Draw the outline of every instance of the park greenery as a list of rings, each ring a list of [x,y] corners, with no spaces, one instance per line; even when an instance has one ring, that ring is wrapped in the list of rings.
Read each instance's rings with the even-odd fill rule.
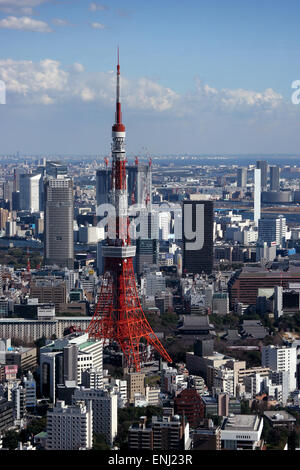
[[[26,250],[22,248],[0,248],[0,265],[12,266],[16,269],[26,268],[28,260],[28,255]],[[32,250],[31,248],[29,256],[31,268],[35,269],[39,265],[41,265],[42,261],[42,257],[39,250]]]

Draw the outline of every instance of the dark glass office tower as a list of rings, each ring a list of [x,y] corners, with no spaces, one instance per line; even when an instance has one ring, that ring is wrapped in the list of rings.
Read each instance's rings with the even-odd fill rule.
[[[213,201],[183,201],[183,224],[182,228],[183,248],[183,272],[197,274],[205,273],[210,274],[212,273],[213,265],[213,222],[214,218],[213,205]]]
[[[261,187],[262,191],[266,191],[267,189],[268,170],[268,165],[267,161],[257,161],[256,164],[257,169],[260,169],[261,171]]]
[[[60,267],[66,267],[70,269],[74,268],[74,253],[73,230],[74,207],[73,196],[73,180],[69,178],[48,178],[45,183],[45,226],[44,233],[45,237],[44,244],[44,259],[46,265],[57,265]]]
[[[273,191],[279,191],[280,189],[280,168],[277,166],[270,166],[270,190]]]

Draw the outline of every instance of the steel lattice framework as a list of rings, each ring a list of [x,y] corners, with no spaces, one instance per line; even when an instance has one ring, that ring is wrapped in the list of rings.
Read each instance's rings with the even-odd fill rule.
[[[125,127],[122,122],[120,95],[120,69],[118,57],[117,74],[117,85],[116,118],[115,123],[112,128],[112,174],[110,198],[116,209],[116,221],[115,225],[116,233],[115,240],[107,239],[106,245],[102,246],[102,254],[104,258],[104,275],[94,315],[87,329],[89,336],[98,339],[106,339],[119,344],[123,352],[128,367],[138,372],[141,370],[141,359],[139,347],[141,340],[154,347],[159,354],[168,362],[173,362],[154,333],[146,318],[139,301],[134,272],[132,259],[135,255],[135,247],[131,246],[128,227],[129,223],[127,206],[128,202],[126,183]]]

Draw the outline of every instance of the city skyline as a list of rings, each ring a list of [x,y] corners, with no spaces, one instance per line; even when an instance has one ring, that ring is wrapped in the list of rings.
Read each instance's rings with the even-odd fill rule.
[[[297,34],[297,13],[299,5],[291,0],[289,4],[295,15],[280,2],[266,2],[258,7],[258,2],[244,2],[228,1],[225,8],[223,2],[192,1],[186,8],[179,2],[145,5],[132,0],[126,3],[126,12],[118,0],[107,5],[94,2],[75,1],[66,3],[37,0],[2,1],[0,3],[0,39],[6,46],[0,60],[0,80],[4,81],[7,90],[6,105],[0,105],[0,116],[3,126],[2,153],[45,154],[100,154],[109,152],[108,134],[113,113],[112,99],[115,82],[113,71],[118,43],[123,73],[122,101],[126,110],[128,135],[127,151],[140,154],[146,151],[154,154],[191,153],[264,154],[297,152],[299,147],[299,106],[292,103],[292,82],[299,79],[297,63],[294,58],[299,45]]]

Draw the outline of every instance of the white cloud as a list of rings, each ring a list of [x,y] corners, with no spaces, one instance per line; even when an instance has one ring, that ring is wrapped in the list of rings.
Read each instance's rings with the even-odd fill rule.
[[[91,23],[92,28],[102,30],[106,28],[107,27],[103,24],[98,22],[95,22]]]
[[[99,11],[103,11],[108,9],[108,7],[107,6],[102,4],[96,3],[92,2],[94,3],[90,3],[89,10],[93,12]]]
[[[0,20],[0,28],[5,29],[10,29],[35,32],[48,33],[52,31],[48,24],[44,21],[36,20],[27,16],[20,17],[10,16]]]
[[[81,63],[76,62],[67,68],[63,68],[60,62],[50,59],[46,59],[39,62],[25,61],[15,61],[11,59],[0,60],[0,79],[5,82],[8,94],[7,99],[19,103],[46,105],[56,103],[67,103],[75,100],[87,103],[94,102],[112,106],[115,99],[115,89],[116,79],[114,71],[93,73],[87,72]],[[148,78],[143,77],[136,80],[130,80],[122,75],[121,80],[121,99],[124,106],[129,109],[158,113],[171,113],[176,117],[203,116],[206,112],[213,113],[217,116],[221,114],[239,114],[244,113],[247,117],[255,116],[257,112],[272,113],[288,105],[280,94],[269,88],[260,92],[241,89],[217,89],[202,83],[198,80],[194,91],[183,95]]]
[[[11,14],[15,14],[32,15],[33,13],[33,9],[38,6],[42,4],[47,2],[49,0],[0,0],[0,10],[5,12],[6,13]]]
[[[72,66],[72,70],[75,72],[84,72],[85,68],[84,67],[81,63],[75,62]]]
[[[95,97],[95,93],[90,89],[87,87],[86,87],[81,90],[80,95],[81,99],[85,102],[89,102],[94,101]]]

